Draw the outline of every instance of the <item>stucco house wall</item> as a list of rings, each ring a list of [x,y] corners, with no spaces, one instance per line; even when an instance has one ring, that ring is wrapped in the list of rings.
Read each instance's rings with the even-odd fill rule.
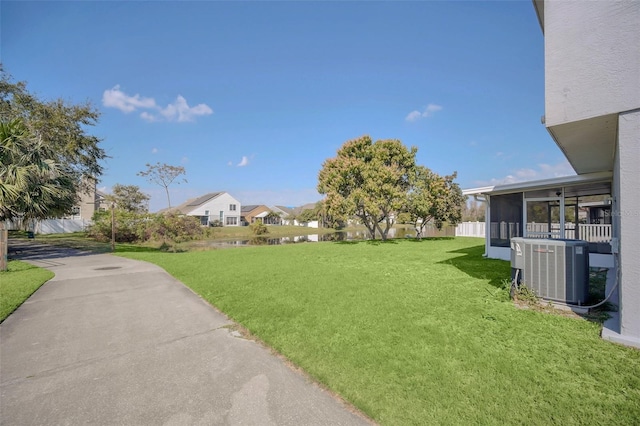
[[[548,126],[613,114],[638,108],[640,99],[640,3],[636,1],[544,1],[545,70],[545,119]]]
[[[611,1],[575,1],[533,0],[545,37],[545,123],[550,133],[578,174],[603,171],[613,171],[613,218],[614,238],[612,244],[620,295],[620,314],[616,324],[606,323],[602,336],[615,341],[640,347],[640,231],[637,225],[640,214],[638,191],[640,182],[640,2],[633,0]]]
[[[621,298],[620,303],[620,334],[624,338],[630,338],[636,345],[640,347],[640,261],[640,209],[640,198],[638,188],[640,188],[640,110],[619,115],[619,138],[615,157],[614,180],[614,212],[613,219],[617,225],[613,228],[618,230],[616,236],[619,242],[619,253],[616,259]]]

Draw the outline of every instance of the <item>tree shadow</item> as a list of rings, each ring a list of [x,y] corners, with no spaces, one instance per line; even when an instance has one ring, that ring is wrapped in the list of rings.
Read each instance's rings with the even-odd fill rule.
[[[452,265],[468,275],[475,278],[483,280],[488,280],[491,285],[497,288],[503,288],[505,279],[510,280],[511,274],[511,267],[509,261],[494,259],[490,259],[483,257],[485,246],[481,245],[470,247],[447,252],[461,255],[453,257],[438,263]]]
[[[73,257],[88,256],[100,254],[108,254],[112,253],[109,245],[78,247],[72,245],[56,243],[56,241],[47,240],[41,241],[34,239],[26,239],[18,238],[9,240],[7,257],[11,260],[32,261],[44,261],[57,259],[67,257]],[[119,244],[116,247],[116,253],[137,252],[155,252],[162,251],[158,248],[138,246],[131,244]]]
[[[161,248],[150,247],[146,246],[139,246],[131,244],[132,245],[128,245],[117,244],[115,253],[140,253],[153,252],[168,251]]]
[[[410,241],[415,243],[419,243],[424,241],[426,242],[430,241],[451,240],[455,239],[455,237],[451,237],[443,236],[441,237],[423,237],[419,239],[420,238],[410,237],[405,237],[405,241]]]
[[[334,244],[343,245],[355,245],[360,244],[365,242],[366,241],[347,240],[342,240],[340,241],[333,241]]]

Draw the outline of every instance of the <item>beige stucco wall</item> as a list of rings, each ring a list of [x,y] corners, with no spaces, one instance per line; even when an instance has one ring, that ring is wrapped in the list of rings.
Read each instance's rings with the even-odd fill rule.
[[[551,126],[640,108],[640,1],[633,0],[619,1],[555,1],[544,2],[545,64],[545,117],[547,126]]]
[[[80,209],[80,218],[86,220],[91,220],[96,209],[99,208],[96,201],[95,184],[92,188],[87,191],[82,193],[80,196],[79,204],[78,205]]]

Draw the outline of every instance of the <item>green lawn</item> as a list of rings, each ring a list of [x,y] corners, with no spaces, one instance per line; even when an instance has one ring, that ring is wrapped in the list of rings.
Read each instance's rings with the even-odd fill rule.
[[[500,285],[509,275],[509,262],[482,259],[483,247],[478,239],[461,238],[440,240],[343,243],[316,243],[181,253],[138,252],[122,255],[158,264],[304,370],[382,424],[565,424],[636,424],[640,418],[640,351],[600,340],[598,323],[515,308]]]
[[[16,261],[8,261],[8,271],[0,272],[0,323],[17,308],[43,284],[55,275],[50,271],[36,267],[24,262]]]

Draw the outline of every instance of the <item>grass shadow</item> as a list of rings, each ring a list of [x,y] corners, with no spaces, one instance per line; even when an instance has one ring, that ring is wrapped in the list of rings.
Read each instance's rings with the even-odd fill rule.
[[[506,261],[495,259],[490,259],[483,257],[485,245],[480,245],[447,252],[461,255],[453,257],[438,263],[452,265],[468,275],[475,278],[483,280],[488,280],[491,285],[497,288],[502,288],[505,279],[509,280],[511,276],[511,270],[510,263]],[[446,239],[447,237],[441,237]]]

